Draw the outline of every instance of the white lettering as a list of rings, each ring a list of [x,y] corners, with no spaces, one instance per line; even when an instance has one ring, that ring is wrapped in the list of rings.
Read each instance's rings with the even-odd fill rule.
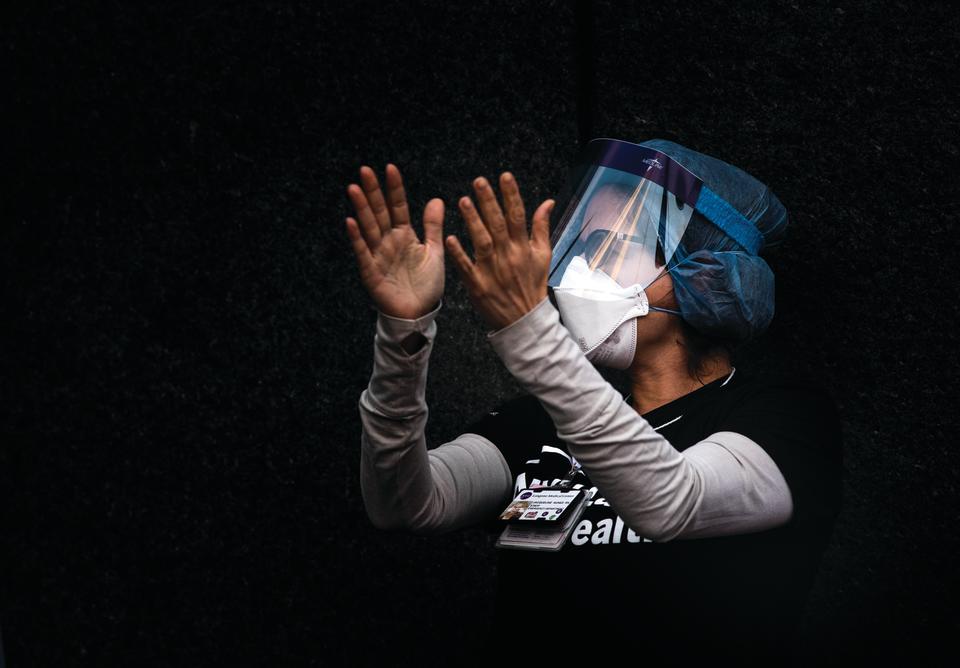
[[[578,525],[571,536],[571,543],[576,546],[581,546],[587,543],[592,527],[591,520],[583,519]]]
[[[642,539],[633,530],[628,528],[627,539],[629,543],[640,543]]]
[[[622,532],[624,527],[624,523],[621,517],[617,515],[616,522],[614,531],[613,544],[620,544],[621,540]]]
[[[605,544],[609,544],[613,524],[613,520],[609,518],[604,518],[597,523],[598,530],[592,536],[591,541],[594,545]]]

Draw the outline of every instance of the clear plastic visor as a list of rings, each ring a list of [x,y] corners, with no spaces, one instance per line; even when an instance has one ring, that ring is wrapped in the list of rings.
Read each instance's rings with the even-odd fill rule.
[[[594,165],[588,167],[553,234],[553,252],[548,283],[553,288],[564,287],[564,277],[568,271],[582,275],[586,271],[604,277],[600,284],[612,285],[606,278],[611,279],[623,289],[638,285],[645,289],[657,278],[679,261],[678,253],[695,207],[653,180],[637,174],[606,166]]]

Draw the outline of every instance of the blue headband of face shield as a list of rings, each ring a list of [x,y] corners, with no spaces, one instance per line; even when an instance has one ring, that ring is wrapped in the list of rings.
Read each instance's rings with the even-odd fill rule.
[[[670,142],[656,139],[640,145],[602,138],[587,145],[572,179],[573,194],[553,234],[554,249],[549,281],[551,288],[560,289],[570,268],[601,274],[610,285],[646,287],[669,271],[681,317],[704,334],[734,341],[752,339],[768,326],[774,311],[774,274],[757,253],[778,242],[786,225],[786,212],[774,195],[759,181],[731,165]]]

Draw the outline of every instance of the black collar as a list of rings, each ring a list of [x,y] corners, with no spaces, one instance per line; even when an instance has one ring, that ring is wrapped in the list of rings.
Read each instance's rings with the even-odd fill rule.
[[[708,401],[718,393],[730,387],[737,375],[737,369],[734,367],[729,375],[717,379],[688,393],[668,403],[641,415],[656,429],[678,420],[690,409],[701,402]],[[633,408],[632,396],[627,395],[626,402]]]

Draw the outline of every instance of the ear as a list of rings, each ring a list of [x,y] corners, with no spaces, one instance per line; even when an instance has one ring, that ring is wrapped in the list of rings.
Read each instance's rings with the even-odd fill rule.
[[[679,310],[679,306],[676,298],[672,276],[669,271],[664,273],[652,282],[645,290],[650,306]]]

